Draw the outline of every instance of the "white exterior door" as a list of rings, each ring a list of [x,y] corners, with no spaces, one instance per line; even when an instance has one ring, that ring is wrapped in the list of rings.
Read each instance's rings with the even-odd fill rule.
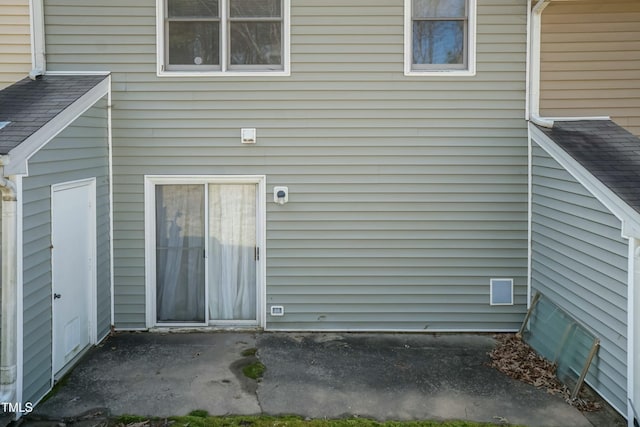
[[[52,337],[53,341],[52,360],[54,376],[60,370],[92,342],[92,331],[95,327],[92,323],[93,300],[95,281],[95,249],[96,245],[95,218],[95,180],[90,180],[52,186],[52,282],[53,326]]]

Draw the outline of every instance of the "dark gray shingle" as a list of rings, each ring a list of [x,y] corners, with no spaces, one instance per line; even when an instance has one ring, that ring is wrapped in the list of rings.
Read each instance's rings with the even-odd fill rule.
[[[538,127],[560,147],[605,185],[635,210],[640,212],[640,139],[615,123],[609,120],[586,120],[580,121],[555,122],[553,129]]]
[[[12,122],[0,130],[0,154],[6,154],[24,141],[107,77],[99,75],[53,76],[44,76],[36,81],[26,78],[0,91],[0,122]]]

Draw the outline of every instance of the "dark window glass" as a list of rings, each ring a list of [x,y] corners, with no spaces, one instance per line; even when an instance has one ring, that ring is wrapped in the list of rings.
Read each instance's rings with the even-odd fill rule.
[[[174,65],[220,65],[219,44],[219,22],[178,22],[169,22],[169,64]]]

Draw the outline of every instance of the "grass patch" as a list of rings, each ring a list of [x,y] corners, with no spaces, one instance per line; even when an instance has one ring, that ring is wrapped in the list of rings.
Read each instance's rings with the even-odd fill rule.
[[[140,426],[140,422],[148,421],[143,426],[148,427],[165,427],[169,425],[173,427],[500,427],[508,424],[479,423],[467,421],[408,421],[404,422],[394,421],[380,422],[365,418],[325,419],[304,419],[300,417],[292,416],[275,417],[267,416],[194,416],[193,413],[203,413],[207,411],[193,411],[189,416],[179,417],[172,417],[165,419],[154,419],[125,416],[117,418],[115,422],[115,427],[135,427],[134,424]]]
[[[266,368],[261,362],[257,361],[246,366],[242,370],[244,375],[249,378],[256,380],[260,379],[263,375]]]
[[[248,348],[250,349],[246,349],[240,354],[244,357],[246,357],[255,356],[258,350],[256,349],[258,348]]]
[[[190,411],[189,416],[196,417],[205,418],[209,417],[209,415],[208,411],[204,410],[195,410],[191,412]]]

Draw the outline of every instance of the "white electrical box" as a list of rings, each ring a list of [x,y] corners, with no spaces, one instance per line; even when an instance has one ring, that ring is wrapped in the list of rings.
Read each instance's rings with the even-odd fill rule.
[[[288,187],[282,187],[278,186],[273,188],[273,193],[274,201],[276,204],[283,205],[288,202],[288,200],[289,192]]]

